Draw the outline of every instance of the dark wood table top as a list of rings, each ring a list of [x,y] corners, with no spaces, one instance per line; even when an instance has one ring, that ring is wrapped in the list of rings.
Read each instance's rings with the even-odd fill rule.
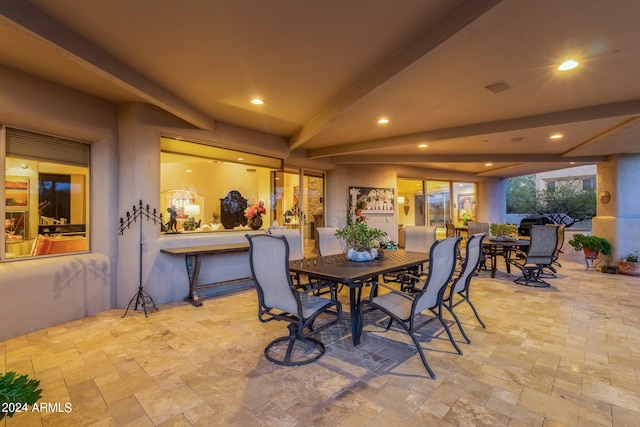
[[[517,246],[529,246],[530,244],[530,240],[521,240],[507,241],[493,240],[486,238],[482,241],[484,247],[485,246],[504,246],[508,247]]]
[[[429,254],[420,252],[409,252],[402,250],[384,250],[384,259],[365,262],[348,261],[344,254],[327,256],[293,261],[289,262],[290,272],[306,274],[315,278],[346,284],[350,286],[360,286],[361,282],[369,278],[424,263],[429,261]]]
[[[249,245],[248,242],[245,243],[219,244],[215,245],[199,246],[176,248],[171,248],[161,249],[160,252],[172,255],[210,255],[222,253],[238,252],[249,251]]]

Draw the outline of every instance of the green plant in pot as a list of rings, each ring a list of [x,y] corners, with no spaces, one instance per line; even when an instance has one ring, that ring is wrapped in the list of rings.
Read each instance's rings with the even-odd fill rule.
[[[590,258],[596,258],[599,252],[605,255],[611,255],[611,244],[605,239],[597,236],[585,235],[577,233],[567,242],[577,251],[583,250],[585,252],[585,256],[589,255]]]
[[[0,414],[0,421],[6,416],[11,417],[17,412],[24,411],[28,407],[34,405],[41,397],[42,390],[38,388],[40,381],[31,379],[26,375],[17,375],[16,372],[8,372],[0,376],[0,403],[4,405]]]
[[[503,223],[499,224],[493,223],[490,226],[491,240],[498,241],[515,241],[518,230],[515,224],[511,224]]]
[[[618,265],[619,271],[622,274],[634,276],[640,276],[640,262],[638,262],[638,251],[633,251],[635,252],[630,253],[622,260],[620,260]]]
[[[385,236],[385,232],[379,229],[370,227],[365,222],[361,221],[349,224],[345,227],[337,230],[335,236],[344,240],[347,250],[347,258],[354,261],[369,261],[375,259],[378,255],[378,249],[380,245],[380,240]]]
[[[594,260],[598,258],[598,254],[609,255],[611,254],[611,245],[607,240],[601,237],[577,233],[567,242],[577,251],[583,250],[587,267],[587,268],[594,267]]]

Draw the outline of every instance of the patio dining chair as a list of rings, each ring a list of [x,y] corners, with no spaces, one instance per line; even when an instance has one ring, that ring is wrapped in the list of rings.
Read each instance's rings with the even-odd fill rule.
[[[319,252],[320,256],[337,255],[344,253],[341,241],[335,234],[338,228],[334,227],[318,227],[316,229],[318,238],[318,242]]]
[[[531,236],[530,244],[526,253],[519,251],[512,252],[507,262],[511,265],[516,267],[522,271],[522,277],[517,278],[514,282],[522,285],[536,287],[550,287],[549,283],[543,280],[542,276],[545,269],[552,267],[554,260],[558,236],[556,228],[545,225],[534,225],[531,229]]]
[[[479,222],[469,222],[468,227],[468,236],[471,236],[475,234],[484,233],[486,238],[489,233],[489,223]],[[478,264],[477,269],[478,270],[482,269],[487,270],[487,265],[488,249],[481,247],[482,250],[480,260]]]
[[[405,244],[404,249],[407,251],[429,253],[436,240],[436,233],[437,227],[433,226],[405,226]],[[424,270],[424,265],[420,265],[408,269],[384,274],[383,278],[386,283],[393,282],[398,282],[401,286],[401,290],[414,293],[417,280],[415,276],[419,276],[423,274]]]
[[[486,235],[485,233],[478,233],[470,236],[467,242],[466,255],[460,273],[454,280],[449,289],[449,293],[444,300],[443,305],[450,312],[467,343],[471,343],[471,341],[465,332],[457,315],[455,314],[454,309],[463,302],[467,302],[481,326],[486,329],[485,323],[481,319],[474,305],[469,298],[469,289],[472,278],[476,276],[474,274],[482,258],[482,242]]]
[[[443,301],[446,288],[451,279],[457,260],[456,255],[460,237],[451,237],[435,242],[431,248],[428,274],[419,292],[415,294],[410,294],[396,290],[381,283],[373,283],[369,297],[362,301],[361,317],[365,311],[365,306],[379,310],[391,318],[386,328],[388,331],[394,321],[400,325],[409,335],[413,341],[421,358],[423,364],[432,379],[436,378],[425,357],[420,341],[416,335],[417,330],[436,320],[442,324],[451,342],[458,354],[462,354],[442,316]],[[389,292],[378,296],[377,289],[380,285],[387,288]],[[423,315],[428,317],[425,321]]]
[[[250,266],[258,297],[258,318],[263,323],[275,320],[288,322],[289,335],[275,339],[266,346],[264,353],[267,360],[280,365],[293,366],[308,364],[317,360],[325,353],[324,343],[310,336],[336,324],[342,317],[342,304],[334,298],[334,292],[329,292],[330,298],[314,295],[309,291],[300,291],[293,283],[289,268],[289,248],[285,236],[273,236],[265,234],[246,235],[250,245]],[[316,320],[323,315],[324,322],[319,326],[315,325]]]

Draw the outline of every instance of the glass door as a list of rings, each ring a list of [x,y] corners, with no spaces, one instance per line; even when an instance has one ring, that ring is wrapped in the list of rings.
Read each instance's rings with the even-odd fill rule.
[[[274,180],[273,185],[274,193],[272,203],[273,217],[279,227],[291,229],[300,229],[301,220],[300,199],[300,174],[286,171],[277,171],[272,173]]]
[[[427,181],[427,224],[431,226],[438,226],[437,238],[439,239],[446,236],[445,225],[446,222],[451,222],[450,195],[450,182],[446,181]]]
[[[279,227],[300,230],[303,247],[305,257],[316,256],[317,250],[315,239],[315,228],[324,226],[324,174],[320,172],[291,170],[273,172],[273,198],[272,202],[273,216]]]
[[[304,247],[305,257],[317,255],[318,250],[315,235],[315,228],[324,226],[324,174],[320,172],[316,172],[303,170],[303,198],[302,203],[305,221],[303,229]]]

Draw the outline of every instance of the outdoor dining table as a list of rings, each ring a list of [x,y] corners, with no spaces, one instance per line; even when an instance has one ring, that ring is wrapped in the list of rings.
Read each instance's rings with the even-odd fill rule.
[[[377,281],[380,275],[419,265],[429,261],[429,254],[420,252],[410,252],[402,250],[385,250],[383,259],[364,262],[348,261],[344,254],[334,255],[291,261],[289,265],[291,272],[307,275],[311,278],[328,281],[338,284],[343,284],[349,287],[350,297],[350,315],[352,339],[354,346],[359,345],[363,327],[360,315],[360,301],[363,287],[370,281]]]
[[[528,247],[530,244],[530,240],[516,240],[508,241],[487,239],[482,240],[483,249],[486,249],[491,259],[491,277],[495,278],[497,269],[496,262],[498,253],[502,252],[505,260],[507,272],[510,273],[510,265],[507,261],[511,252],[521,247]]]

